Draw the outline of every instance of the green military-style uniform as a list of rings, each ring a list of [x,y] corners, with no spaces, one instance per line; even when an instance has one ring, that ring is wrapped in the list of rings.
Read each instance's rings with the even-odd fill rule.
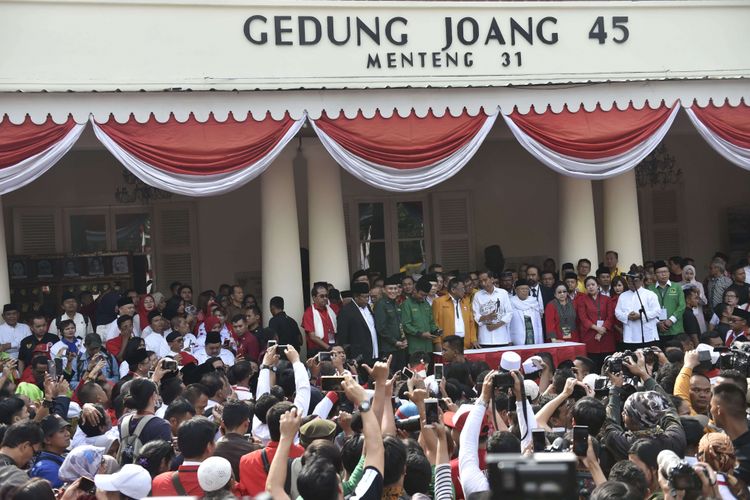
[[[431,339],[426,339],[422,338],[421,333],[426,332],[435,332],[437,328],[433,317],[431,305],[425,300],[420,302],[410,297],[401,305],[402,315],[402,325],[408,341],[408,353],[420,352],[431,353],[433,349],[433,343]]]
[[[647,287],[657,295],[661,307],[666,309],[666,319],[670,319],[673,323],[669,330],[663,332],[659,332],[660,336],[673,336],[679,334],[684,333],[683,319],[683,315],[686,309],[685,297],[681,286],[667,281],[666,286],[662,287],[658,284]],[[661,315],[660,320],[665,319]]]
[[[401,321],[401,315],[400,306],[394,301],[385,297],[375,303],[374,310],[374,318],[378,342],[379,356],[384,357],[391,353],[399,351],[396,342],[402,340]]]

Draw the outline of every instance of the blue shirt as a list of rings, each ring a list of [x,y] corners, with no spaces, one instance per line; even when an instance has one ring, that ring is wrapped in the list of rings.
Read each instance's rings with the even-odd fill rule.
[[[59,477],[59,470],[64,460],[62,456],[46,451],[42,451],[34,463],[29,473],[30,477],[39,477],[48,480],[51,484],[53,489],[62,487],[64,483]]]

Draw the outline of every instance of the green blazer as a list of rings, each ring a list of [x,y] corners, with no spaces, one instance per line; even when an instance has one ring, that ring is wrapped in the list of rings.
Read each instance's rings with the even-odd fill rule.
[[[433,343],[431,339],[425,339],[421,337],[421,332],[434,332],[437,328],[433,317],[431,305],[426,300],[419,302],[410,297],[401,305],[402,323],[403,329],[408,341],[408,350],[409,354],[416,352],[423,352],[429,354],[433,351]]]
[[[652,291],[657,295],[660,305],[667,310],[667,318],[673,322],[672,327],[667,331],[663,333],[660,332],[661,335],[671,336],[684,333],[683,317],[686,307],[684,293],[680,285],[669,282],[667,287],[661,288],[655,285],[651,285],[647,288]]]

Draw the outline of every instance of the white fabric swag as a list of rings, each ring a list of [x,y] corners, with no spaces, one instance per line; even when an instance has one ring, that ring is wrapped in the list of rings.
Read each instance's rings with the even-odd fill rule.
[[[108,136],[91,117],[90,121],[96,136],[109,151],[131,172],[138,178],[150,186],[177,194],[198,197],[205,197],[223,194],[235,190],[259,176],[267,169],[304,124],[306,117],[302,117],[294,123],[270,152],[257,162],[245,166],[241,169],[231,172],[216,174],[198,175],[182,174],[166,171],[148,163],[133,155],[123,148]]]
[[[638,165],[641,161],[657,147],[671,126],[680,108],[679,105],[675,105],[666,121],[648,138],[627,152],[618,155],[596,159],[582,159],[558,153],[537,141],[528,135],[515,124],[510,116],[502,115],[513,134],[523,147],[542,163],[558,173],[571,177],[590,179],[603,179],[613,177],[626,172]]]
[[[460,171],[478,150],[492,128],[498,115],[497,111],[493,114],[488,116],[480,130],[470,141],[447,157],[431,165],[412,169],[399,169],[371,162],[345,149],[317,126],[315,120],[310,119],[311,124],[322,143],[331,156],[346,170],[355,177],[379,189],[398,192],[414,192],[430,188],[450,178]]]
[[[746,170],[750,170],[750,150],[733,144],[716,134],[701,121],[690,107],[686,107],[685,111],[693,124],[701,136],[708,142],[710,146],[726,159]]]
[[[84,129],[84,124],[75,124],[67,134],[58,142],[47,149],[13,165],[0,169],[0,195],[4,195],[17,189],[21,188],[34,181],[49,170],[53,166],[69,151],[79,138]]]

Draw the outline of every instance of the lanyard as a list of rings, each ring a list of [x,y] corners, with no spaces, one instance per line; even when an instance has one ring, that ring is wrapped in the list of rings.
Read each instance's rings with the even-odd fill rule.
[[[664,299],[668,289],[668,286],[664,285],[666,286],[662,287],[656,286],[659,296],[660,304],[663,308],[663,305]]]
[[[595,300],[597,311],[597,320],[601,320],[600,309],[600,296],[598,293],[597,297],[596,302]]]

